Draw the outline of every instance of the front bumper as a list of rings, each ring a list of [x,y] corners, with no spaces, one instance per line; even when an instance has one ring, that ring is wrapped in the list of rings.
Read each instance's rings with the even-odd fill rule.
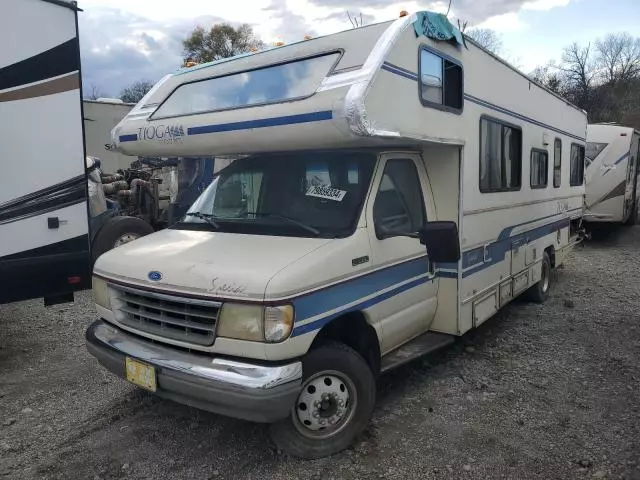
[[[301,388],[302,368],[300,361],[279,365],[262,365],[242,362],[187,352],[148,341],[121,330],[102,320],[98,320],[89,327],[86,333],[87,349],[105,368],[125,379],[125,357],[133,358],[155,367],[157,379],[157,395],[186,405],[232,417],[258,422],[272,423],[288,416]]]

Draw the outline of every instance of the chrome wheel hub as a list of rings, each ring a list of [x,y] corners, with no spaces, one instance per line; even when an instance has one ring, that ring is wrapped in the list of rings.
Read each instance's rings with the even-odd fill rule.
[[[337,372],[323,372],[313,376],[306,381],[298,398],[293,412],[294,422],[301,433],[314,438],[331,436],[341,430],[349,421],[353,413],[355,405],[355,389],[351,381],[345,378]]]
[[[128,233],[130,234],[125,234],[118,238],[114,243],[114,248],[123,245],[139,238],[139,236],[140,235]]]

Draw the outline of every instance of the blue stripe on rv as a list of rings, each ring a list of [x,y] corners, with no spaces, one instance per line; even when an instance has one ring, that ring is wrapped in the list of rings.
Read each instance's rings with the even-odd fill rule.
[[[119,136],[119,141],[122,142],[126,142],[137,141],[138,139],[138,135],[136,134],[130,134],[126,135],[123,135]]]
[[[296,324],[315,317],[319,318],[307,324],[294,327],[293,336],[301,335],[318,329],[340,315],[367,308],[437,278],[458,278],[457,264],[439,264],[435,274],[429,276],[427,255],[364,275],[294,299],[293,303],[296,313]],[[505,228],[496,241],[487,246],[489,259],[485,262],[483,247],[475,248],[464,253],[462,257],[463,278],[467,277],[505,260],[506,254],[515,247],[543,237],[568,226],[570,222],[569,218],[564,218],[515,235],[510,234],[515,228],[549,218],[545,217],[521,224]],[[322,314],[332,310],[339,310],[332,313]],[[342,309],[339,308],[351,304]]]
[[[629,151],[623,155],[613,163],[613,166],[616,166],[623,161],[629,157],[631,152]],[[612,167],[609,167],[603,174],[602,176],[604,176],[612,170]]]
[[[479,105],[530,123],[559,133],[580,141],[585,141],[585,139],[560,129],[536,120],[526,116],[499,106],[492,103],[469,94],[464,94],[465,99]],[[387,62],[382,65],[382,69],[411,80],[418,81],[419,76],[415,73]]]
[[[332,111],[320,111],[310,113],[277,117],[238,122],[223,124],[214,124],[188,128],[187,135],[193,135],[216,133],[252,129],[289,125],[308,123],[322,121],[331,120],[333,117]]]

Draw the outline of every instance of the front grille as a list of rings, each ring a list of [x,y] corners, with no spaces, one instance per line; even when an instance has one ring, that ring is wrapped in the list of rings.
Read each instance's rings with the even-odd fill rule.
[[[184,298],[144,291],[122,286],[110,285],[115,316],[118,322],[139,332],[150,334],[160,337],[201,346],[209,346],[214,343],[216,323],[221,304],[217,302]]]

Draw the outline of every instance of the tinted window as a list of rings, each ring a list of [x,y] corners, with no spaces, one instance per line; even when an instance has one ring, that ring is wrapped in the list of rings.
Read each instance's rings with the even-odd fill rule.
[[[541,150],[531,150],[530,183],[531,188],[545,188],[548,183],[548,152]]]
[[[279,102],[312,95],[317,89],[339,57],[338,53],[326,55],[241,73],[189,83],[178,87],[158,109],[154,114],[154,117],[174,116]]]
[[[519,190],[521,186],[522,140],[521,130],[498,122],[494,120],[482,119],[481,124],[480,153],[480,192],[491,192],[515,190]]]
[[[607,147],[608,143],[601,143],[589,142],[586,144],[585,157],[585,161],[587,166],[594,161],[603,150]]]
[[[409,159],[395,159],[387,161],[381,183],[376,196],[373,211],[376,232],[379,238],[395,233],[415,233],[426,223],[426,217],[424,203],[418,172],[414,162]]]
[[[562,147],[562,143],[560,139],[556,137],[554,144],[554,158],[553,181],[553,185],[556,189],[561,186],[561,167]]]
[[[420,56],[420,80],[421,96],[423,103],[428,106],[440,106],[455,110],[461,110],[463,103],[463,78],[462,67],[458,64],[448,59],[442,57],[426,49],[422,49]]]
[[[585,156],[585,150],[584,146],[573,144],[571,146],[570,171],[570,186],[579,186],[583,184],[584,178]]]

